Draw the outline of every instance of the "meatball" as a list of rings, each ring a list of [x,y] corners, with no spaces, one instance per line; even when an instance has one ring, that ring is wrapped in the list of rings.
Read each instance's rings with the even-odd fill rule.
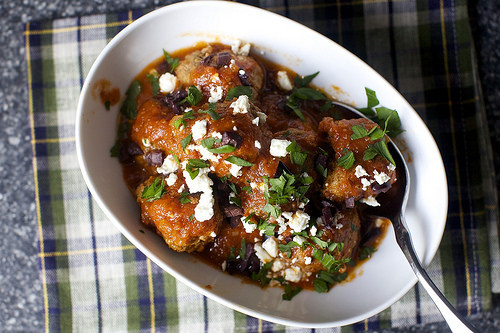
[[[148,186],[152,185],[156,178],[152,177],[138,187],[136,193],[138,202],[141,208],[141,221],[145,224],[154,228],[159,235],[163,238],[168,246],[172,249],[179,252],[197,252],[202,251],[207,244],[212,242],[219,231],[222,221],[222,216],[216,204],[214,206],[214,213],[213,217],[205,221],[198,221],[195,217],[195,210],[203,194],[183,195],[173,188],[169,190],[158,199],[152,200],[143,197],[144,189]]]
[[[179,62],[179,64],[175,71],[177,77],[181,84],[185,86],[195,85],[199,87],[207,101],[212,102],[216,102],[224,99],[231,88],[238,86],[249,86],[252,90],[252,97],[256,97],[262,88],[264,79],[264,73],[262,67],[253,58],[243,55],[238,55],[232,52],[230,49],[218,47],[215,45],[210,45],[200,50],[194,51]]]
[[[352,206],[356,200],[361,200],[370,205],[378,205],[375,198],[379,193],[388,190],[396,180],[395,166],[379,154],[366,160],[365,154],[377,141],[386,140],[385,136],[379,139],[371,139],[369,135],[359,138],[350,138],[353,134],[353,126],[362,127],[368,132],[378,125],[366,118],[335,121],[331,118],[324,118],[319,125],[319,133],[327,136],[329,142],[334,152],[334,156],[331,160],[328,167],[328,174],[321,193],[330,200],[347,204],[347,206]],[[352,153],[353,165],[339,165],[338,161],[342,156]]]

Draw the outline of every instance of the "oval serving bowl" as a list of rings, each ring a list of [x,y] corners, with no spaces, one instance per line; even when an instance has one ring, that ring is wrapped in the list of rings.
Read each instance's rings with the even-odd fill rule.
[[[375,90],[382,105],[396,109],[399,113],[405,132],[400,136],[411,157],[410,167],[412,186],[406,216],[416,249],[424,264],[428,264],[436,253],[443,233],[447,211],[447,183],[441,156],[431,135],[422,121],[406,100],[383,78],[358,58],[337,44],[309,28],[276,14],[250,6],[229,2],[203,1],[199,2],[185,2],[167,6],[147,14],[124,29],[106,46],[93,65],[85,81],[78,106],[76,125],[77,152],[83,176],[95,200],[113,223],[130,241],[148,257],[166,271],[187,285],[210,298],[245,314],[286,325],[309,327],[327,327],[347,325],[367,318],[387,308],[405,294],[417,281],[395,241],[392,230],[388,232],[376,253],[357,270],[357,275],[352,281],[335,286],[329,293],[321,294],[311,291],[303,291],[291,301],[281,301],[282,290],[278,288],[261,288],[218,270],[187,254],[174,252],[153,232],[146,230],[140,222],[137,204],[125,185],[118,159],[110,157],[109,149],[114,144],[119,104],[111,107],[111,112],[106,112],[102,102],[92,97],[91,89],[100,79],[107,79],[123,93],[136,75],[152,61],[160,57],[164,48],[168,53],[190,46],[200,41],[230,43],[237,39],[251,43],[254,51],[272,61],[285,66],[302,75],[321,71],[313,83],[337,99],[359,107],[366,106],[365,86]],[[243,16],[246,22],[259,22],[259,24],[240,24]]]

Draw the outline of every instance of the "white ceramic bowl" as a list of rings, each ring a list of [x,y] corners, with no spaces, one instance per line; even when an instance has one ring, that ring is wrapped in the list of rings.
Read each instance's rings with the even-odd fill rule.
[[[407,220],[417,252],[426,265],[430,262],[439,245],[445,224],[447,209],[447,186],[442,160],[434,140],[418,115],[400,94],[376,72],[355,56],[330,40],[308,28],[281,16],[257,8],[230,2],[206,1],[200,2],[184,2],[162,8],[142,17],[119,33],[105,48],[95,62],[88,75],[82,90],[77,112],[76,133],[78,157],[83,175],[92,195],[109,218],[130,241],[159,266],[192,288],[214,300],[244,313],[267,320],[287,325],[310,327],[329,327],[350,324],[374,315],[394,303],[415,284],[416,279],[396,243],[391,229],[372,259],[363,264],[354,281],[335,286],[327,295],[305,290],[289,302],[281,300],[282,289],[276,288],[261,289],[215,269],[187,255],[169,250],[161,238],[150,232],[142,233],[137,205],[125,185],[118,160],[110,157],[109,150],[114,143],[119,104],[106,113],[101,102],[92,97],[91,90],[94,83],[103,78],[110,80],[123,94],[131,81],[145,66],[162,55],[163,48],[170,52],[190,46],[199,41],[218,41],[228,43],[238,39],[252,43],[253,47],[268,59],[286,66],[303,75],[321,71],[313,83],[340,100],[359,106],[366,106],[365,87],[375,89],[382,105],[398,110],[405,132],[401,135],[412,161],[410,165],[412,188],[406,212]]]

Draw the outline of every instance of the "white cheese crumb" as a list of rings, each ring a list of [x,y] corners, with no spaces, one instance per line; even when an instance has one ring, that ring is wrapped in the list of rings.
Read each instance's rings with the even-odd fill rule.
[[[291,142],[285,139],[286,140],[278,139],[273,139],[271,140],[270,149],[270,153],[272,156],[279,157],[285,157],[287,154],[286,148],[291,144]]]
[[[210,236],[215,238],[216,236],[216,234],[213,230],[210,235]]]
[[[252,181],[251,183],[250,181],[250,187],[253,189],[257,188],[257,183]]]
[[[300,281],[302,277],[302,273],[300,269],[300,267],[294,266],[293,267],[287,268],[285,271],[285,280],[292,282],[300,282]]]
[[[221,86],[212,86],[210,89],[210,96],[208,100],[209,103],[213,103],[217,102],[222,99],[223,94],[223,90]]]
[[[273,263],[271,269],[273,272],[277,272],[282,270],[284,267],[283,261],[279,259],[275,259]]]
[[[362,189],[364,191],[366,191],[370,185],[374,182],[373,180],[369,180],[366,178],[361,178],[361,182],[363,186]]]
[[[212,218],[214,214],[214,209],[213,209],[215,201],[213,195],[212,191],[208,192],[203,192],[200,197],[199,201],[196,207],[195,208],[195,218],[200,222],[208,220]]]
[[[267,120],[267,115],[265,113],[258,111],[256,113],[259,118],[261,123],[265,123]]]
[[[167,175],[174,172],[178,169],[178,164],[174,156],[172,155],[168,155],[163,161],[162,165],[156,169],[158,173],[162,174]]]
[[[246,233],[251,233],[257,229],[257,225],[253,223],[247,222],[245,217],[241,217],[240,219],[244,228]]]
[[[310,235],[314,237],[315,235],[316,237],[317,232],[317,228],[314,226],[313,225],[310,229]]]
[[[261,262],[261,263],[265,263],[264,264],[269,262],[272,261],[272,258],[266,250],[262,247],[261,243],[255,243],[254,245],[254,249],[256,253],[257,256]]]
[[[374,170],[374,177],[377,182],[379,185],[383,185],[384,184],[390,180],[390,178],[386,173],[382,172],[379,173],[377,170]]]
[[[236,126],[233,126],[233,131],[237,131],[238,130]]]
[[[182,193],[184,191],[185,187],[185,185],[183,184],[179,187],[178,192],[178,193]]]
[[[236,114],[240,113],[244,114],[248,113],[248,110],[250,107],[249,99],[247,95],[240,95],[236,101],[232,102],[230,106],[233,110],[233,114]]]
[[[358,178],[365,176],[369,176],[367,172],[361,165],[357,165],[355,169],[355,176]]]
[[[310,257],[305,257],[305,259],[304,263],[307,265],[311,264],[312,260],[312,258]]]
[[[171,92],[175,89],[177,81],[177,80],[176,76],[172,74],[167,72],[167,73],[161,75],[159,79],[159,87],[161,92],[163,93],[167,93]]]
[[[296,232],[300,232],[306,228],[310,219],[310,216],[306,213],[300,210],[297,210],[289,221],[288,223],[291,228]]]
[[[193,110],[191,107],[188,107],[184,109],[185,114],[186,113],[189,112]]]
[[[219,132],[215,131],[211,133],[211,136],[214,138],[218,139],[222,139],[222,134]]]
[[[252,121],[252,125],[253,124],[257,126],[259,126],[260,117],[259,119],[259,117],[255,117]]]
[[[178,178],[176,174],[174,173],[170,173],[168,177],[166,178],[166,182],[168,186],[173,186],[176,182]]]
[[[244,75],[247,73],[242,69],[241,68],[238,72],[239,75]]]
[[[261,149],[261,145],[259,141],[256,140],[254,144],[257,149]]]
[[[250,47],[251,47],[249,43],[242,43],[242,41],[240,40],[236,40],[232,43],[231,48],[232,52],[239,55],[248,56],[248,55],[250,51]]]
[[[388,171],[392,172],[393,171],[396,169],[396,165],[395,167],[391,162],[387,167]]]
[[[293,89],[293,86],[290,80],[286,71],[278,71],[277,74],[277,81],[279,86],[284,90],[289,91]]]
[[[231,175],[237,178],[241,176],[242,174],[241,170],[242,168],[243,167],[229,162],[227,161],[225,161],[223,162],[230,165],[229,173],[230,171]]]
[[[201,155],[201,159],[208,160],[213,162],[217,162],[221,157],[221,156],[210,152],[207,148],[202,146],[203,145],[195,145],[191,144],[186,147],[187,150],[193,150],[198,151]]]
[[[278,252],[278,244],[274,238],[275,237],[271,237],[267,239],[262,243],[263,250],[264,248],[270,256],[274,258],[277,256]]]
[[[297,235],[293,237],[293,241],[297,243],[298,245],[302,245],[303,244],[305,240],[304,237]]]
[[[203,120],[196,121],[192,127],[191,132],[192,130],[192,139],[195,141],[202,139],[206,134],[207,132],[207,120],[205,119]]]
[[[373,207],[380,206],[380,203],[372,196],[367,197],[369,198],[363,198],[359,201]]]

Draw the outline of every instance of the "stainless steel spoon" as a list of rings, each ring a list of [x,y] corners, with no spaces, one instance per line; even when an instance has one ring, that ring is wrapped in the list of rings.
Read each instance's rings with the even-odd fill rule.
[[[410,185],[410,176],[408,167],[400,151],[395,144],[391,140],[388,145],[390,151],[396,163],[397,177],[397,181],[391,190],[386,193],[383,199],[387,204],[381,203],[381,208],[370,208],[366,211],[374,217],[381,217],[389,219],[393,225],[397,242],[404,254],[419,281],[431,298],[453,332],[477,332],[477,329],[461,315],[457,311],[435,285],[430,278],[421,264],[415,252],[407,226],[403,214],[408,200]],[[333,102],[337,111],[341,113],[344,118],[367,118],[366,116],[351,106],[338,102]]]

